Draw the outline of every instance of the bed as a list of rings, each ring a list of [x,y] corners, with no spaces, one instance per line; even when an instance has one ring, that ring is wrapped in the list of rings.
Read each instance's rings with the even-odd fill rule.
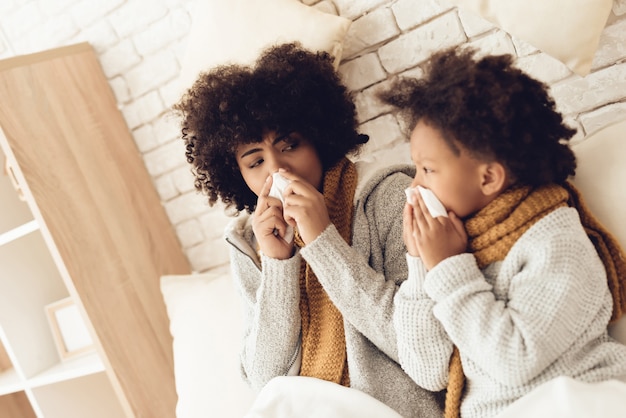
[[[239,304],[232,282],[228,264],[190,275],[161,277],[161,288],[167,309],[173,341],[176,385],[178,400],[176,413],[179,418],[212,417],[236,418],[329,417],[361,417],[400,418],[397,413],[362,392],[312,378],[294,377],[278,377],[256,394],[241,380],[238,358],[242,325]],[[323,1],[315,7],[307,6],[316,0],[197,0],[194,6],[193,21],[180,78],[182,89],[191,84],[199,72],[206,68],[226,62],[250,63],[263,47],[275,42],[297,40],[308,48],[330,51],[339,67],[347,36],[351,36],[350,27],[354,20],[328,13],[328,1]],[[449,8],[464,3],[458,13],[473,13],[531,44],[565,64],[576,75],[583,78],[591,71],[592,61],[613,3],[609,0],[581,0],[546,2],[542,0],[472,1],[448,0]],[[612,120],[573,144],[578,160],[577,176],[573,180],[583,194],[591,209],[626,249],[626,221],[622,209],[626,204],[626,166],[622,163],[626,158],[626,113],[621,120]],[[559,377],[538,388],[509,407],[499,418],[542,417],[622,417],[626,406],[626,383],[612,381],[590,385]],[[391,163],[401,156],[408,155],[408,143],[399,143],[391,150],[379,151],[374,165]],[[609,329],[614,338],[626,344],[626,317]],[[535,19],[536,15],[549,16],[557,11],[561,18],[559,28],[544,26],[550,19]],[[366,1],[374,6],[406,4],[410,1]],[[430,6],[434,1],[413,0],[415,6]],[[372,155],[366,153],[360,157],[365,161],[372,160]],[[349,4],[342,0],[334,4]]]

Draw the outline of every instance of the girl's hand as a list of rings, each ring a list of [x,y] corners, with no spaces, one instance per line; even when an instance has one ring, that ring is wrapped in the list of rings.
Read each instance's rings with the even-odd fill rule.
[[[284,218],[282,202],[278,199],[268,195],[272,184],[272,176],[269,176],[262,188],[258,198],[252,224],[253,231],[258,242],[261,251],[268,256],[277,259],[285,259],[290,258],[293,253],[293,242],[288,243],[283,238],[286,232],[287,224]]]
[[[468,240],[462,221],[452,212],[448,212],[448,217],[441,217],[433,218],[430,214],[424,201],[419,193],[414,193],[411,198],[412,204],[405,208],[405,228],[404,237],[411,243],[406,243],[410,253],[416,249],[426,268],[430,270],[443,260],[449,257],[466,252]]]
[[[302,178],[290,172],[281,169],[280,173],[291,182],[284,190],[285,207],[283,208],[284,218],[288,224],[296,228],[304,243],[308,244],[318,237],[331,223],[323,195],[312,185]]]

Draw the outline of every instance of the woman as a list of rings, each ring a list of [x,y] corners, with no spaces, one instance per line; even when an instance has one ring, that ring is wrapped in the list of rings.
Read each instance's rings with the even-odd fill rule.
[[[400,216],[404,203],[404,190],[411,182],[411,167],[392,167],[372,174],[360,169],[346,157],[357,153],[368,138],[356,132],[355,106],[332,65],[332,57],[326,53],[312,53],[293,43],[268,48],[252,67],[233,65],[220,67],[203,74],[174,108],[181,116],[186,155],[196,177],[195,188],[207,194],[211,206],[219,200],[241,213],[226,230],[226,240],[232,244],[231,258],[235,281],[243,299],[245,329],[241,361],[244,377],[257,391],[273,377],[291,374],[315,377],[362,390],[406,416],[441,416],[439,395],[419,388],[398,365],[396,335],[392,324],[394,295],[407,274]],[[288,183],[282,194],[270,194],[274,173],[279,173]],[[287,235],[292,228],[296,232],[293,240]]]

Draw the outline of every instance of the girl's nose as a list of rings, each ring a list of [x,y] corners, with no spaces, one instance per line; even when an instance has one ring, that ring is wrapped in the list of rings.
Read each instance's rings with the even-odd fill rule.
[[[411,186],[413,188],[417,187],[418,185],[422,185],[420,176],[418,175],[420,174],[416,174],[412,181]]]

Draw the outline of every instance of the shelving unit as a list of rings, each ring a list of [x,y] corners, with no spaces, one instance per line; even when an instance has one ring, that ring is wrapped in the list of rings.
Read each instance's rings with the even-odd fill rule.
[[[169,324],[159,287],[159,276],[166,274],[187,274],[190,268],[123,119],[93,49],[86,43],[0,61],[0,163],[8,162],[9,170],[0,169],[0,413],[0,418],[71,418],[174,417],[176,401]],[[45,306],[68,297],[76,304],[94,343],[94,351],[63,360],[59,356],[45,310]]]

